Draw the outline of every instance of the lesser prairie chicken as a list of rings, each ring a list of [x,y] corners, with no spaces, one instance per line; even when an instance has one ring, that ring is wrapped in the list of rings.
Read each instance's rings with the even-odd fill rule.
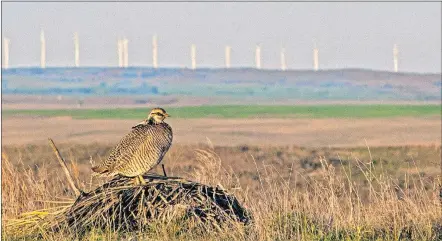
[[[173,135],[171,127],[163,120],[169,116],[163,108],[153,108],[149,114],[147,119],[132,127],[132,131],[125,136],[113,150],[108,158],[101,164],[92,168],[94,172],[107,176],[118,175],[129,177],[136,177],[135,182],[144,184],[143,174],[149,171],[161,162],[164,156],[172,144]]]

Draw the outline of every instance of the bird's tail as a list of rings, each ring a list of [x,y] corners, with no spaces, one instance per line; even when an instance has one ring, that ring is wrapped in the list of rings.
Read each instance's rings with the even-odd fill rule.
[[[102,166],[94,166],[96,167],[92,167],[92,171],[100,174],[104,174],[109,171],[108,170],[106,167]]]

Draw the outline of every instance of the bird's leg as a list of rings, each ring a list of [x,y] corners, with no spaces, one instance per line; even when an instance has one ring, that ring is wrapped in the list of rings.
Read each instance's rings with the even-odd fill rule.
[[[143,177],[141,176],[143,175],[139,175],[133,178],[134,184],[136,186],[141,185],[145,185],[146,183]]]
[[[131,179],[133,180],[135,186],[137,186],[141,184],[140,181],[139,176],[137,176]]]
[[[146,183],[142,175],[141,175],[137,176],[137,177],[141,185],[146,185]]]
[[[164,176],[167,177],[167,175],[165,169],[164,164],[162,164],[162,168]]]

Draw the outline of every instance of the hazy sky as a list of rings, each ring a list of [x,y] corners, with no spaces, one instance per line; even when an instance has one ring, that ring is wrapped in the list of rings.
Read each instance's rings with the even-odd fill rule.
[[[151,40],[154,33],[158,33],[159,45],[159,65],[167,67],[175,66],[190,67],[190,46],[193,42],[197,48],[197,65],[201,67],[224,67],[224,45],[232,45],[232,67],[254,66],[254,53],[256,44],[261,44],[262,60],[262,68],[280,68],[280,48],[285,47],[288,67],[292,69],[301,69],[312,68],[312,46],[315,39],[319,48],[320,68],[328,69],[354,67],[387,70],[393,69],[392,56],[393,43],[398,43],[400,54],[399,69],[403,71],[424,72],[441,72],[441,3],[299,3],[151,3],[97,3],[38,3],[2,2],[2,36],[10,39],[10,66],[39,66],[40,52],[40,30],[44,28],[47,45],[47,66],[74,66],[73,33],[77,30],[80,40],[80,66],[116,66],[118,62],[117,57],[117,38],[125,36],[129,41],[129,66],[152,66]]]

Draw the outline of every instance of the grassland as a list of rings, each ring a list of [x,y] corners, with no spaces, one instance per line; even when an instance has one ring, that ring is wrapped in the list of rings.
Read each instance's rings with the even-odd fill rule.
[[[167,110],[174,118],[204,118],[208,117],[227,118],[247,118],[262,117],[283,118],[287,117],[302,118],[367,118],[400,117],[405,116],[409,117],[434,116],[441,116],[441,105],[326,105],[304,106],[269,106],[217,105],[213,106],[198,106],[176,107],[168,107]],[[19,115],[44,116],[50,117],[59,116],[70,116],[76,119],[143,119],[149,110],[146,108],[120,108],[116,109],[80,109],[58,110],[5,110],[1,113],[6,117],[8,116]]]
[[[121,233],[110,230],[91,230],[84,239],[89,240],[283,240],[442,240],[442,210],[439,198],[441,146],[410,146],[367,148],[305,148],[293,146],[277,147],[240,146],[234,147],[212,147],[208,144],[195,146],[174,145],[165,158],[167,173],[214,186],[220,184],[235,194],[252,213],[255,221],[248,227],[237,227],[211,232],[191,231],[184,229],[185,225],[174,220],[159,221],[149,224],[147,229],[133,233]],[[27,229],[39,218],[69,206],[75,199],[49,146],[43,145],[9,146],[3,147],[2,160],[2,201],[3,225],[14,224],[19,229],[9,226],[3,226],[3,240],[12,240],[25,236],[30,240],[38,239],[57,240],[76,239],[75,233],[69,233],[69,226],[61,232],[47,232],[42,229]],[[59,146],[61,153],[68,161],[70,170],[81,189],[89,191],[104,181],[91,176],[89,159],[99,162],[108,155],[112,146],[97,143],[93,145],[65,144]],[[210,155],[199,156],[195,150],[206,150]],[[29,216],[19,216],[27,211]]]
[[[239,198],[240,202],[253,214],[254,222],[247,227],[235,225],[231,228],[208,232],[187,229],[178,213],[172,219],[149,223],[145,229],[132,233],[121,233],[114,230],[92,230],[85,237],[79,238],[68,226],[58,232],[49,231],[38,225],[39,221],[69,207],[76,200],[50,147],[44,143],[28,145],[22,141],[15,145],[2,146],[2,215],[3,240],[75,240],[305,240],[442,240],[442,209],[439,191],[442,182],[440,173],[441,145],[430,138],[425,145],[399,145],[393,146],[345,148],[317,147],[321,142],[335,136],[353,145],[366,137],[371,144],[379,135],[405,139],[408,143],[428,133],[439,133],[440,113],[441,105],[335,105],[316,106],[222,106],[168,107],[167,111],[173,116],[169,121],[177,132],[176,141],[164,158],[167,174],[214,186],[221,185]],[[14,135],[23,140],[31,138],[31,134],[44,139],[50,136],[62,141],[62,131],[69,134],[59,147],[78,186],[85,191],[91,191],[106,180],[92,177],[90,161],[98,163],[108,156],[114,144],[103,142],[113,137],[120,138],[132,124],[132,119],[144,119],[149,109],[6,110],[2,113],[7,117],[4,140]],[[288,133],[286,144],[277,146],[233,144],[233,130],[242,135],[249,134],[252,140],[283,139],[282,133]],[[229,135],[219,137],[219,141],[206,144],[183,144],[187,141],[202,140],[189,135],[196,129],[205,138],[228,131]],[[307,148],[293,145],[296,135],[305,140],[314,135],[316,147]],[[105,125],[113,131],[96,139],[94,144],[89,133],[102,132]],[[75,120],[68,118],[34,118],[21,116],[72,116]],[[281,119],[243,119],[254,117],[276,117]],[[352,125],[353,122],[368,122],[372,125]],[[359,136],[363,131],[377,134],[370,139],[366,133]],[[209,155],[199,156],[197,150],[203,150]],[[408,123],[405,117],[420,117]],[[185,118],[194,118],[191,125]],[[343,119],[333,122],[333,118],[351,118]],[[74,136],[80,141],[74,144]],[[161,173],[158,167],[154,172]],[[213,132],[205,132],[206,128]]]

